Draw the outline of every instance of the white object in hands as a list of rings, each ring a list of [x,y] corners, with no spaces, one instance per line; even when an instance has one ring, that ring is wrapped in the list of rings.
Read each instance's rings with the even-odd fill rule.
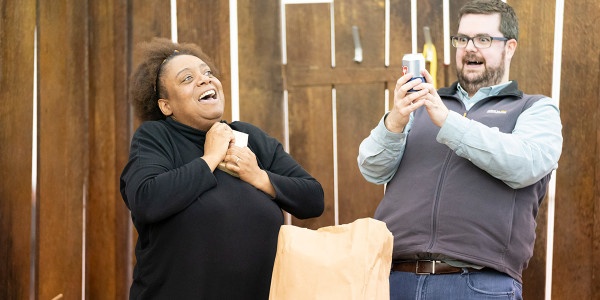
[[[233,130],[233,132],[235,139],[234,145],[242,148],[247,146],[248,138],[248,134],[240,131]],[[217,167],[217,168],[233,176],[238,177],[240,176],[235,172],[228,169],[227,170],[226,163],[221,161]]]

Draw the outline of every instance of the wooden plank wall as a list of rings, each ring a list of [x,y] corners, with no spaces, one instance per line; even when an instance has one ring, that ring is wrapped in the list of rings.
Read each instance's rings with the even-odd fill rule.
[[[128,249],[131,249],[129,213],[124,205],[120,195],[118,179],[128,156],[130,112],[127,100],[128,57],[121,54],[128,52],[128,31],[124,30],[128,23],[128,8],[126,0],[110,0],[106,1],[90,1],[88,5],[89,15],[94,17],[89,18],[89,50],[88,55],[89,79],[89,111],[88,115],[89,137],[89,181],[86,205],[85,250],[85,295],[87,299],[125,299],[128,295],[130,268],[124,267],[132,264]]]
[[[597,299],[600,294],[600,269],[597,264],[600,254],[600,166],[600,92],[600,34],[596,20],[600,15],[600,2],[596,1],[573,2],[565,1],[560,102],[564,142],[563,151],[557,172],[556,214],[552,294],[553,299]]]
[[[26,299],[30,294],[30,282],[36,274],[30,272],[32,250],[30,242],[32,233],[31,222],[32,210],[35,206],[35,192],[32,188],[32,146],[33,112],[34,35],[36,12],[34,0],[12,0],[8,1],[0,1],[0,149],[0,299]]]
[[[520,89],[529,94],[540,94],[551,96],[552,90],[552,69],[553,62],[555,2],[538,0],[522,1],[510,1],[506,2],[512,6],[518,16],[537,16],[534,18],[520,17],[520,31],[517,49],[511,63],[510,79],[518,81]],[[548,207],[549,201],[546,196],[540,207],[537,218],[536,238],[533,257],[530,259],[528,267],[523,274],[523,293],[524,299],[541,299],[545,298],[546,267]]]
[[[293,88],[289,90],[289,124],[290,154],[323,185],[325,196],[325,210],[321,217],[307,220],[294,220],[293,224],[310,228],[317,228],[334,224],[334,179],[333,156],[333,123],[332,86],[328,84],[318,86]],[[326,69],[331,67],[331,9],[329,4],[297,4],[285,6],[287,45],[287,68],[300,67]]]
[[[170,1],[154,0],[64,1],[0,0],[0,191],[0,299],[50,299],[62,295],[63,299],[127,299],[134,261],[132,249],[136,236],[118,190],[118,178],[127,158],[130,137],[137,123],[127,102],[127,78],[139,61],[136,44],[156,36],[171,38]],[[390,66],[385,69],[383,55],[384,1],[335,0],[333,5],[336,67],[331,68],[331,4],[294,4],[285,6],[288,66],[282,67],[280,1],[238,1],[240,119],[261,127],[283,143],[285,138],[283,90],[288,88],[289,140],[291,154],[323,184],[326,200],[322,217],[308,220],[291,220],[294,225],[316,228],[336,223],[334,177],[337,173],[338,219],[341,224],[372,215],[384,188],[365,182],[358,173],[356,158],[359,143],[379,121],[384,111],[384,89],[389,89],[391,101],[403,54],[411,52],[410,0],[390,0]],[[600,292],[600,271],[594,263],[600,256],[600,91],[600,34],[592,21],[600,17],[600,4],[592,1],[565,4],[560,105],[565,143],[557,176],[552,295],[553,299],[595,299]],[[538,0],[508,1],[518,13],[522,32],[510,74],[527,93],[552,94],[552,66],[555,2]],[[229,0],[201,1],[178,0],[178,41],[197,43],[213,58],[221,70],[228,99],[225,118],[231,120]],[[430,26],[438,58],[438,84],[455,81],[454,48],[447,78],[443,72],[442,5],[440,0],[418,0],[417,50],[423,49],[422,26]],[[524,275],[524,299],[544,299],[545,280],[547,201],[540,210],[535,253]],[[38,107],[33,107],[34,27],[38,32]],[[363,62],[355,63],[351,25],[358,26],[363,49]],[[451,35],[457,31],[457,11],[467,0],[450,1]],[[38,114],[38,153],[32,162],[33,112]],[[36,190],[32,189],[32,164],[37,167]],[[334,143],[337,147],[337,170],[334,166]]]

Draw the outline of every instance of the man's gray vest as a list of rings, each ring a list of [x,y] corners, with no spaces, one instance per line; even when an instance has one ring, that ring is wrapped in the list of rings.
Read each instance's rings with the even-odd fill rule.
[[[394,236],[394,248],[393,257],[395,261],[414,258],[416,254],[439,254],[459,260],[492,268],[505,273],[520,281],[522,272],[532,255],[535,237],[536,217],[539,205],[544,197],[550,173],[535,184],[519,189],[513,189],[500,180],[493,177],[466,159],[458,156],[447,146],[435,140],[440,128],[432,123],[424,107],[414,112],[414,123],[407,137],[406,148],[397,172],[387,186],[386,193],[375,214],[375,218],[384,221]],[[479,101],[467,112],[463,104],[457,97],[457,83],[438,92],[448,109],[491,127],[498,128],[499,132],[511,133],[520,114],[544,96],[524,95],[514,81],[496,95]]]

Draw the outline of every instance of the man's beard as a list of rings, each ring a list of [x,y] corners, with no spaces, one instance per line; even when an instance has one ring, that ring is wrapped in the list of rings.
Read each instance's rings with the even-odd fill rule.
[[[476,55],[468,55],[463,58],[463,66],[461,70],[457,69],[457,74],[458,80],[462,88],[470,95],[474,95],[480,88],[492,86],[500,83],[504,75],[505,71],[505,67],[503,63],[502,63],[497,67],[489,67],[484,63],[485,68],[483,73],[478,75],[474,78],[466,76],[463,72],[468,60],[477,60]],[[504,62],[505,54],[503,51],[501,61]]]

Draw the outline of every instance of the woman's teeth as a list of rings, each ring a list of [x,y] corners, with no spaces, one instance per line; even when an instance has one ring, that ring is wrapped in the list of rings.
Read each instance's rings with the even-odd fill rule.
[[[212,97],[216,94],[214,90],[210,90],[205,92],[200,96],[200,100],[206,100],[210,97]]]

